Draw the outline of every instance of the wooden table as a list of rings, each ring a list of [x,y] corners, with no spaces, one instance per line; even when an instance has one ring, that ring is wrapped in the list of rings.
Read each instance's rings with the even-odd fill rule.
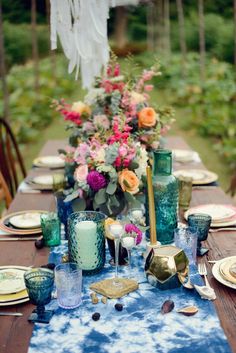
[[[221,323],[233,352],[236,353],[236,290],[225,287],[215,280],[211,273],[212,266],[206,260],[215,260],[229,256],[236,255],[236,233],[232,232],[226,232],[210,233],[208,237],[206,245],[210,250],[204,259],[208,269],[210,283],[215,290],[217,298],[214,302]],[[26,353],[28,349],[30,339],[32,334],[33,325],[26,320],[34,307],[29,302],[12,307],[1,307],[0,310],[15,311],[23,312],[23,317],[16,317],[4,316],[0,317],[0,353]],[[1,242],[0,247],[0,265],[8,265],[39,266],[48,262],[49,248],[44,248],[38,251],[34,245],[34,241],[18,241],[14,242]],[[50,193],[30,194],[24,194],[18,193],[14,199],[8,212],[12,212],[30,209],[48,210],[49,211],[54,210],[55,206],[54,196]],[[219,188],[194,189],[191,206],[210,203],[228,204],[232,204],[232,200]],[[54,140],[47,143],[41,151],[40,155],[49,155],[56,154],[59,147],[64,146],[64,141]],[[167,145],[168,148],[189,149],[188,145],[180,138],[176,137],[169,137]],[[45,169],[44,171],[30,171],[29,175],[49,172]],[[200,163],[190,167],[196,169],[205,167]]]

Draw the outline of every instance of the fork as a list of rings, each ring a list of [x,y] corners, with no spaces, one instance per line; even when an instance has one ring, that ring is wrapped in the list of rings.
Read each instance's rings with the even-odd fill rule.
[[[199,263],[198,266],[198,271],[201,276],[204,276],[206,286],[210,288],[211,287],[207,278],[207,269],[205,263]]]

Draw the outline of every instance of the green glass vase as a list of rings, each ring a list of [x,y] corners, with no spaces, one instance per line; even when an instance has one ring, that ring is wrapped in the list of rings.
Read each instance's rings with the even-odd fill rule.
[[[171,151],[159,149],[154,151],[153,155],[154,157],[154,162],[152,175],[154,195],[155,206],[156,220],[156,224],[157,240],[162,244],[171,244],[174,240],[174,231],[177,227],[177,223],[178,201],[178,180],[172,174],[172,155]]]

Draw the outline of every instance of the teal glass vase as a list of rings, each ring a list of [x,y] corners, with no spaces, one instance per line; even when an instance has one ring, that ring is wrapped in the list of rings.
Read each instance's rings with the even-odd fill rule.
[[[178,206],[178,180],[172,174],[172,151],[160,149],[153,152],[154,162],[152,176],[154,195],[155,206],[156,220],[156,224],[157,240],[162,244],[171,244],[174,240],[174,231],[177,227],[177,223],[178,217],[177,218]]]

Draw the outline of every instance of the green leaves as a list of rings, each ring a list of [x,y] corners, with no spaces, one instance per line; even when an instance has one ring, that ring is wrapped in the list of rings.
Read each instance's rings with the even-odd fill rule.
[[[107,200],[106,190],[107,189],[104,188],[100,189],[95,195],[95,199],[94,197],[95,202],[98,206],[106,202]]]
[[[114,183],[110,182],[107,187],[106,190],[107,194],[112,195],[116,192],[117,187],[117,183]]]

